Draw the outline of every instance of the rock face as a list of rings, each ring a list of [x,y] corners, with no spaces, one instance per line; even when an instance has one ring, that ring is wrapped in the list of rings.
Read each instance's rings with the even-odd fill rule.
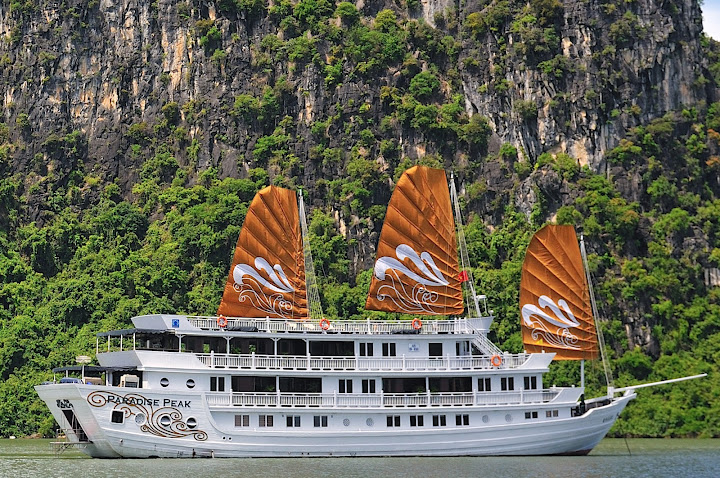
[[[277,121],[286,113],[296,121],[294,134],[303,135],[313,122],[331,116],[336,107],[366,102],[374,109],[381,103],[380,86],[397,84],[398,68],[391,65],[373,81],[351,78],[332,88],[324,86],[321,66],[331,54],[327,42],[310,30],[320,59],[304,67],[281,61],[259,66],[262,39],[268,35],[290,38],[293,34],[278,27],[277,1],[269,12],[252,2],[103,0],[97,1],[39,2],[38,6],[3,1],[0,7],[0,55],[3,67],[0,76],[0,105],[3,122],[13,127],[12,141],[23,145],[14,155],[15,167],[27,171],[36,153],[47,154],[42,145],[49,135],[79,130],[87,140],[86,170],[99,170],[108,177],[118,177],[126,189],[136,180],[137,161],[128,152],[128,129],[133,125],[158,126],[164,105],[175,102],[182,107],[180,122],[187,133],[179,142],[199,141],[196,168],[218,167],[221,175],[240,175],[259,131],[227,119],[235,95],[261,93],[263,84],[283,75],[292,83]],[[462,41],[457,65],[467,112],[487,117],[497,142],[513,144],[530,162],[544,151],[567,153],[596,170],[604,169],[603,155],[628,128],[706,98],[704,61],[700,53],[701,14],[697,0],[624,2],[604,0],[552,2],[471,1],[460,5],[446,0],[423,0],[410,13],[391,2],[358,2],[365,22],[384,7],[394,9],[398,16],[421,16],[441,33]],[[412,142],[419,135],[401,129],[395,131],[406,155],[428,154]],[[500,16],[494,24],[472,27],[473,13],[485,19]],[[542,19],[530,5],[545,4],[553,7]],[[296,154],[308,152],[313,141],[293,145]],[[24,131],[15,127],[19,114],[29,122]],[[504,4],[512,13],[499,12]]]

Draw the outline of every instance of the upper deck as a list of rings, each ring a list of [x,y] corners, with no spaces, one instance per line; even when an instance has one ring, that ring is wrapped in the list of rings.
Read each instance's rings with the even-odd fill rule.
[[[419,318],[412,320],[327,320],[324,324],[307,320],[302,321],[266,318],[250,318],[170,315],[158,314],[134,317],[132,321],[136,328],[175,331],[176,334],[190,334],[195,335],[203,332],[246,333],[283,334],[287,333],[306,334],[363,334],[367,335],[390,334],[414,334],[425,335],[448,334],[486,334],[494,317],[490,315],[479,318],[458,318],[442,320]]]

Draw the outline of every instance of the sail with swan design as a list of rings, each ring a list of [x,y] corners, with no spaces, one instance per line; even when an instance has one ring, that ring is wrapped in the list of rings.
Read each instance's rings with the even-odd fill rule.
[[[580,360],[597,358],[599,353],[597,334],[593,318],[589,287],[581,253],[574,227],[569,225],[546,225],[534,235],[528,247],[522,269],[520,292],[521,322],[523,341],[527,352],[556,352],[555,360]]]
[[[268,186],[257,193],[248,210],[236,247],[230,271],[217,315],[236,317],[265,317],[303,320],[308,318],[308,312],[303,249],[296,192],[273,186]]]
[[[380,237],[371,285],[365,309],[424,315],[460,315],[464,310],[454,222],[447,180],[444,170],[415,165],[403,173],[395,188],[389,204]]]

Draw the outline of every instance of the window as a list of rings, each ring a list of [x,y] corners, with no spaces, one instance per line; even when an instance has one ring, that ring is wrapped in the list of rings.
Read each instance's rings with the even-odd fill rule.
[[[245,415],[235,415],[234,419],[235,423],[235,427],[249,427],[249,415],[243,414]]]
[[[396,356],[396,344],[394,343],[384,343],[382,344],[383,356]]]
[[[191,389],[194,388],[195,384],[194,380],[192,379],[188,379],[186,382],[186,386]]]
[[[373,343],[360,343],[359,346],[359,355],[362,356],[372,356],[374,355],[373,350]]]
[[[410,426],[413,427],[420,427],[424,426],[424,419],[423,415],[411,415],[410,418]]]
[[[289,427],[300,427],[301,425],[301,417],[298,415],[292,416],[294,415],[288,415],[286,418],[286,426]]]
[[[219,392],[225,391],[225,377],[210,377],[210,391],[221,391]]]
[[[456,426],[468,426],[469,424],[469,414],[457,414],[456,417],[455,421]]]
[[[351,379],[340,379],[339,382],[338,392],[341,393],[353,393],[353,383]]]
[[[400,427],[400,416],[398,415],[388,415],[387,418],[387,427]]]
[[[163,377],[160,381],[160,385],[163,387],[167,387],[169,384],[169,380],[167,378]]]
[[[538,388],[537,385],[537,377],[535,376],[525,376],[524,379],[524,389],[527,390],[535,390]]]
[[[554,417],[558,417],[558,410],[547,410],[546,413],[546,417],[549,418]]]
[[[442,357],[443,353],[442,347],[442,343],[429,343],[429,356],[432,357]]]
[[[447,425],[446,420],[446,415],[433,415],[433,426],[436,427],[441,426],[445,426]]]
[[[510,390],[514,390],[514,377],[502,377],[501,380],[501,390],[504,391]]]
[[[314,427],[328,427],[328,416],[314,416]]]
[[[373,379],[363,379],[362,382],[362,393],[376,393],[376,381]]]
[[[533,411],[531,412],[525,412],[525,419],[537,419],[538,417],[538,413],[537,411]]]
[[[114,423],[122,424],[124,420],[124,414],[122,411],[118,410],[113,410],[111,416],[111,422]]]
[[[274,425],[274,420],[273,415],[259,415],[259,427],[273,427]]]
[[[491,378],[487,377],[488,378],[479,378],[478,381],[478,391],[481,392],[487,392],[491,391]]]

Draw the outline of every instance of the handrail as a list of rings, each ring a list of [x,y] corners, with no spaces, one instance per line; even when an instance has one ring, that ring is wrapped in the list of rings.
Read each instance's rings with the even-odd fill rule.
[[[406,333],[429,334],[464,334],[473,333],[473,328],[469,323],[468,319],[460,318],[445,320],[426,320],[421,329],[414,329],[411,320],[390,321],[386,320],[330,320],[330,327],[326,330],[322,329],[320,324],[310,320],[300,321],[266,318],[235,318],[227,317],[227,326],[223,328],[219,326],[217,317],[188,316],[187,318],[191,325],[204,330],[229,330],[238,329],[246,331],[255,331],[273,333],[281,332],[342,334],[347,333],[380,334]]]
[[[275,355],[239,354],[197,353],[195,355],[201,363],[207,367],[215,369],[284,370],[350,371],[401,371],[470,370],[513,369],[520,367],[528,358],[529,354],[504,354],[500,367],[493,365],[491,356],[475,356],[455,357],[449,356],[430,358],[409,358],[405,356],[387,357],[332,357]]]
[[[377,393],[373,394],[347,394],[335,393],[331,394],[313,393],[243,392],[211,392],[204,395],[210,408],[240,406],[245,407],[261,407],[276,406],[287,407],[360,408],[436,407],[441,406],[480,406],[517,405],[550,403],[561,393],[556,390],[521,390],[519,391],[491,392],[463,392],[457,393],[443,392],[396,394]]]

